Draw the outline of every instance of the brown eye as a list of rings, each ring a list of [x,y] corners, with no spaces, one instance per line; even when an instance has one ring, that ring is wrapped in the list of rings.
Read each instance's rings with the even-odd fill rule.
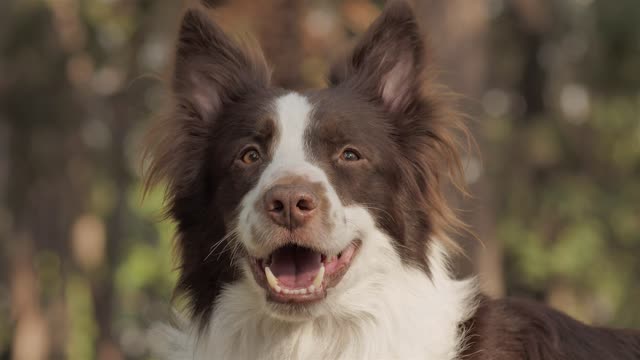
[[[341,159],[345,161],[357,161],[361,159],[360,155],[354,150],[350,149],[345,149],[341,155]]]
[[[247,149],[243,154],[241,158],[242,162],[245,164],[252,164],[258,162],[261,158],[259,152],[255,149]]]

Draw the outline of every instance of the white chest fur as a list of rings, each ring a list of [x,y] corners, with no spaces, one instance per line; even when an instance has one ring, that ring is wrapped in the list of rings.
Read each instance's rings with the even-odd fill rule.
[[[168,359],[382,359],[417,359],[440,360],[455,359],[462,345],[458,325],[472,315],[475,307],[471,300],[476,290],[473,280],[455,281],[449,277],[442,252],[436,247],[432,248],[430,259],[431,278],[422,272],[403,265],[395,253],[384,247],[370,247],[361,251],[360,260],[373,263],[353,267],[323,304],[322,315],[310,320],[293,322],[276,318],[267,309],[263,293],[248,280],[231,285],[219,300],[206,332],[198,336],[172,331],[171,350],[163,352]],[[361,277],[366,270],[370,270],[366,277]],[[376,260],[384,263],[376,266]]]

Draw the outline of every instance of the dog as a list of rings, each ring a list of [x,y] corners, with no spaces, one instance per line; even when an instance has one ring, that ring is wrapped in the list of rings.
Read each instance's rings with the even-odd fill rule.
[[[180,264],[177,290],[189,300],[189,319],[175,327],[162,327],[159,353],[166,359],[464,359],[476,360],[539,359],[640,359],[640,334],[635,331],[589,327],[545,306],[522,300],[492,300],[480,294],[475,279],[455,280],[450,273],[449,258],[457,249],[447,234],[460,225],[443,196],[442,183],[461,174],[457,140],[463,125],[447,107],[443,95],[429,82],[429,56],[411,7],[400,0],[389,4],[344,60],[332,68],[327,89],[294,92],[270,85],[270,71],[259,49],[233,41],[198,8],[185,12],[178,33],[171,89],[173,94],[172,113],[151,137],[148,187],[163,181],[167,187],[167,213],[176,223]]]

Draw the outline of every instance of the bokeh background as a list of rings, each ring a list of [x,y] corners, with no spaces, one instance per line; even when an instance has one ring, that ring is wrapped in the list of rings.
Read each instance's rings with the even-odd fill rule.
[[[159,221],[163,193],[157,188],[141,203],[140,156],[141,136],[166,103],[165,82],[175,29],[184,2],[173,0],[1,0],[0,9],[0,359],[149,359],[145,330],[152,321],[167,318],[175,277],[171,240],[172,224]],[[640,25],[640,2],[633,0],[415,0],[416,10],[432,45],[438,80],[461,96],[457,106],[467,114],[483,155],[471,152],[465,156],[466,178],[475,199],[451,198],[484,245],[466,237],[460,239],[469,252],[470,261],[460,260],[462,272],[479,271],[484,290],[493,296],[512,295],[537,298],[588,323],[640,328]],[[379,13],[384,1],[356,0],[231,0],[207,2],[229,32],[256,34],[275,68],[275,82],[294,88],[322,86],[330,59],[342,53]]]

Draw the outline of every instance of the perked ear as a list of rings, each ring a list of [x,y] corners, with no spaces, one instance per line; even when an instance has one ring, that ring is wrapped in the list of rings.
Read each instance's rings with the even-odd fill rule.
[[[178,37],[172,87],[175,96],[182,106],[187,106],[204,120],[213,119],[220,111],[225,103],[261,87],[267,87],[269,83],[270,72],[262,54],[257,46],[248,47],[244,48],[232,41],[206,14],[199,10],[191,9],[186,12],[181,23]]]
[[[333,67],[329,79],[331,85],[346,84],[382,103],[389,112],[402,112],[409,111],[414,103],[419,100],[424,68],[424,46],[419,28],[410,5],[403,1],[392,1],[382,14],[370,27],[358,43],[346,61]]]

